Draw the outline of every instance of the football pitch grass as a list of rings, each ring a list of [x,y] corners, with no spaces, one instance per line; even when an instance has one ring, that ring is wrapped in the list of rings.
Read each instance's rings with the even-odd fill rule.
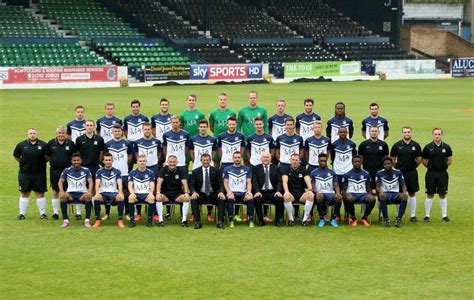
[[[2,169],[0,173],[0,256],[2,260],[0,271],[0,298],[254,298],[470,298],[474,297],[473,196],[473,138],[474,80],[455,80],[396,81],[262,85],[172,86],[141,88],[46,90],[0,90],[0,161]],[[224,91],[229,95],[231,108],[235,111],[247,104],[247,93],[252,90],[259,91],[259,105],[267,107],[270,116],[274,113],[275,99],[287,99],[287,112],[294,116],[302,111],[304,97],[316,99],[315,110],[325,121],[334,115],[334,102],[345,101],[347,114],[355,123],[354,141],[358,144],[362,141],[360,121],[368,115],[368,103],[378,102],[390,126],[389,147],[400,139],[402,125],[412,125],[414,139],[423,146],[431,141],[431,128],[440,127],[444,128],[444,139],[453,149],[454,161],[449,170],[448,214],[452,223],[441,222],[438,196],[434,198],[431,223],[410,223],[407,218],[401,229],[384,227],[376,221],[377,208],[372,215],[372,227],[351,228],[344,223],[339,229],[310,227],[277,228],[272,225],[251,229],[241,222],[233,229],[218,230],[206,221],[202,230],[179,227],[179,213],[163,228],[146,228],[141,220],[136,228],[120,230],[115,225],[116,214],[100,228],[85,229],[80,221],[72,221],[69,229],[59,229],[60,221],[39,221],[35,198],[31,197],[26,221],[15,221],[18,210],[17,174],[18,166],[12,155],[15,144],[25,139],[28,127],[36,127],[42,140],[53,139],[56,126],[65,124],[72,119],[74,106],[80,104],[86,106],[86,117],[95,120],[104,114],[104,102],[111,100],[116,103],[116,115],[122,118],[129,113],[129,104],[132,99],[142,100],[142,113],[149,116],[158,112],[160,97],[171,99],[170,112],[180,113],[185,109],[187,93],[197,93],[199,107],[206,115],[217,106],[217,94]],[[419,166],[420,190],[417,194],[417,217],[422,220],[424,213],[424,166]],[[52,215],[51,192],[47,192],[48,216]],[[393,221],[395,208],[391,206],[389,210]]]

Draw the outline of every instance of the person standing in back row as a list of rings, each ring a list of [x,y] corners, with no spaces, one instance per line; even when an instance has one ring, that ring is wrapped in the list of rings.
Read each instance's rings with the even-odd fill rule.
[[[19,215],[17,216],[17,220],[24,220],[27,210],[29,202],[29,196],[32,190],[35,192],[41,221],[48,219],[46,213],[46,201],[43,194],[47,191],[46,180],[47,146],[45,142],[38,139],[37,130],[31,127],[28,131],[28,136],[27,140],[21,142],[16,145],[13,154],[14,158],[19,162],[20,169],[18,175],[19,189],[20,193],[19,206]]]
[[[410,222],[417,222],[416,213],[416,200],[415,196],[417,191],[419,191],[419,187],[417,167],[420,165],[422,158],[421,147],[416,141],[412,140],[412,131],[411,127],[406,126],[402,128],[402,139],[394,144],[391,149],[390,154],[396,165],[396,168],[402,171],[406,184],[409,197],[408,196],[408,201],[410,208]]]
[[[383,141],[388,138],[389,132],[389,128],[387,119],[379,115],[379,105],[376,103],[370,103],[369,108],[370,115],[362,121],[362,137],[369,139],[370,137],[370,127],[374,126],[378,128],[378,139]]]
[[[425,201],[425,216],[424,221],[429,223],[432,203],[434,194],[438,193],[440,200],[440,204],[442,216],[442,220],[446,222],[451,222],[447,214],[447,202],[446,195],[448,191],[448,186],[449,176],[447,171],[453,160],[453,154],[450,146],[442,141],[443,130],[440,128],[434,128],[432,132],[433,136],[433,141],[425,146],[422,152],[422,160],[423,164],[428,170],[425,176],[426,191],[427,197]]]
[[[335,116],[327,121],[326,134],[331,140],[331,143],[334,143],[339,137],[339,128],[346,128],[350,140],[352,138],[354,129],[352,120],[346,116],[345,109],[345,104],[342,102],[337,102],[335,105]]]

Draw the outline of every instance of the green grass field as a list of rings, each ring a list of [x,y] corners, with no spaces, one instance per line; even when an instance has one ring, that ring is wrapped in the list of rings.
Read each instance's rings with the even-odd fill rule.
[[[144,88],[54,90],[0,90],[0,164],[2,168],[0,175],[0,256],[2,260],[0,271],[0,298],[13,298],[180,298],[349,298],[470,298],[474,298],[473,185],[474,80],[352,82],[269,85],[179,86]],[[360,122],[368,113],[368,103],[375,101],[381,105],[381,114],[390,121],[389,147],[400,138],[401,125],[411,125],[414,129],[414,138],[423,146],[431,140],[431,129],[438,126],[444,128],[444,139],[454,150],[454,162],[450,170],[450,184],[448,212],[452,223],[441,223],[438,197],[434,201],[431,223],[406,224],[400,229],[386,228],[376,223],[369,228],[341,226],[338,230],[327,227],[323,229],[297,227],[285,228],[268,227],[251,229],[242,224],[233,229],[218,230],[206,222],[200,231],[181,228],[177,219],[163,228],[146,228],[142,222],[134,229],[118,230],[113,219],[100,229],[87,230],[77,220],[66,230],[59,228],[60,221],[39,221],[35,200],[31,198],[26,221],[15,221],[18,209],[17,175],[18,167],[12,156],[14,145],[26,137],[27,127],[37,127],[41,139],[47,141],[54,136],[55,127],[73,119],[73,106],[80,104],[86,106],[86,117],[94,120],[103,115],[103,105],[108,100],[115,101],[119,118],[129,114],[129,102],[136,98],[141,100],[143,114],[150,116],[158,111],[160,97],[171,99],[171,112],[183,112],[187,93],[198,94],[198,107],[207,114],[217,105],[217,93],[228,92],[231,107],[236,111],[247,103],[246,96],[250,90],[258,90],[260,103],[273,115],[275,99],[284,98],[288,101],[287,112],[294,115],[302,111],[304,97],[316,98],[315,110],[326,120],[334,114],[334,102],[345,101],[347,114],[356,124],[355,142],[361,143]],[[417,215],[423,217],[425,195],[419,191]],[[420,187],[424,187],[424,167],[419,167]],[[48,215],[51,215],[50,195],[48,191]]]

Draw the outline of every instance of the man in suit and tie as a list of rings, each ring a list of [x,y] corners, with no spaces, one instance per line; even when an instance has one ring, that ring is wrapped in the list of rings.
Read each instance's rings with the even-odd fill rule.
[[[270,201],[276,206],[275,217],[275,225],[279,227],[283,227],[283,213],[284,211],[283,196],[280,191],[282,190],[281,181],[281,177],[277,166],[271,163],[272,158],[270,152],[267,151],[262,153],[261,158],[262,163],[254,167],[252,178],[252,183],[256,213],[259,221],[258,226],[265,226],[265,222],[263,216],[263,204]]]
[[[200,213],[199,208],[201,204],[209,204],[218,205],[219,215],[224,215],[225,203],[225,196],[222,182],[222,178],[217,170],[211,166],[211,157],[208,153],[201,154],[201,166],[193,170],[192,175],[192,183],[190,187],[191,193],[191,205],[193,213],[195,217],[195,223],[194,228],[198,229],[202,228],[201,216]]]

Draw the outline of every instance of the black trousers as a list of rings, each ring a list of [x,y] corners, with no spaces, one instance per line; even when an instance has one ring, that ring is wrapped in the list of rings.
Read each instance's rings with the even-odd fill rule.
[[[262,196],[260,197],[254,197],[255,208],[259,222],[263,222],[263,204],[270,202],[275,205],[275,222],[279,222],[278,221],[283,219],[284,208],[283,199],[282,197],[276,197],[274,196],[275,192],[275,190],[264,190],[266,191],[261,191]]]
[[[201,223],[201,216],[199,208],[201,204],[208,204],[217,205],[218,203],[217,193],[212,193],[208,196],[201,192],[198,192],[199,196],[197,199],[192,199],[191,201],[191,205],[192,211],[196,221]]]

